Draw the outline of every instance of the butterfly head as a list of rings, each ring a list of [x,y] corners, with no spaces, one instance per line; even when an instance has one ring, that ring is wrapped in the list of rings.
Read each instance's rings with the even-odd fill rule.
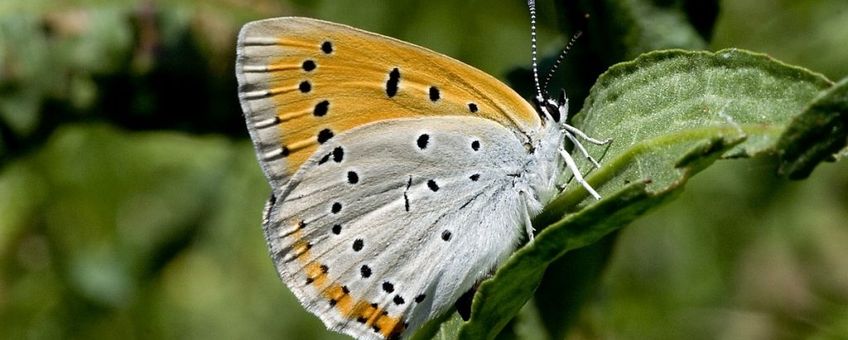
[[[539,114],[545,122],[551,122],[557,125],[564,125],[568,117],[568,98],[567,98],[564,90],[561,90],[559,96],[555,98],[548,97],[538,94],[534,99],[534,103]]]

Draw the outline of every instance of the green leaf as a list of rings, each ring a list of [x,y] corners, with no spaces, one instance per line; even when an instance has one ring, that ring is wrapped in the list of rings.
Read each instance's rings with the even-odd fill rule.
[[[805,179],[821,161],[838,159],[837,153],[844,148],[848,142],[848,78],[845,78],[829,90],[823,93],[810,104],[800,116],[796,117],[786,129],[779,141],[778,148],[781,152],[781,163],[779,171],[793,179]]]
[[[463,322],[458,313],[445,313],[445,314],[437,318],[427,322],[413,335],[412,340],[441,340],[456,339]]]
[[[616,191],[626,183],[650,178],[652,190],[662,190],[680,180],[679,162],[697,162],[697,159],[679,158],[691,148],[717,135],[737,135],[748,139],[723,156],[730,158],[776,153],[775,144],[786,125],[820,92],[832,84],[822,76],[798,67],[787,65],[764,55],[733,49],[713,53],[673,50],[648,53],[633,61],[615,65],[599,78],[574,123],[589,135],[614,139],[609,146],[587,146],[592,155],[607,154],[603,166],[587,178],[602,194]],[[538,219],[544,226],[562,217],[561,212],[573,211],[586,194],[578,185],[552,202]],[[590,170],[587,160],[576,159],[583,169]]]
[[[574,124],[591,136],[614,139],[608,146],[588,146],[592,155],[605,155],[601,167],[586,178],[605,197],[600,201],[587,200],[586,190],[573,183],[534,220],[534,227],[543,229],[532,242],[515,253],[497,272],[493,278],[482,283],[472,305],[472,318],[462,326],[459,337],[465,339],[492,339],[533,294],[548,265],[568,251],[591,244],[675,196],[690,177],[721,158],[776,154],[775,145],[786,124],[795,116],[820,92],[831,85],[826,78],[803,69],[787,65],[763,55],[737,50],[725,50],[714,53],[672,50],[648,53],[632,61],[613,66],[597,81]],[[585,174],[590,169],[588,161],[581,159],[579,163]]]

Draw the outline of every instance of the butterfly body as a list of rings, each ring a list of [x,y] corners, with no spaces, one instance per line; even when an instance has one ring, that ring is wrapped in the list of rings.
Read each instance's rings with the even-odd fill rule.
[[[528,102],[491,76],[443,55],[407,43],[341,25],[317,20],[291,17],[257,21],[244,26],[239,38],[237,70],[241,103],[260,163],[274,191],[267,205],[263,223],[268,247],[281,278],[309,311],[320,317],[329,328],[363,339],[380,339],[406,336],[429,319],[446,311],[459,297],[498,266],[526,236],[530,220],[556,192],[556,181],[563,168],[562,156],[563,130],[561,124],[541,116]]]

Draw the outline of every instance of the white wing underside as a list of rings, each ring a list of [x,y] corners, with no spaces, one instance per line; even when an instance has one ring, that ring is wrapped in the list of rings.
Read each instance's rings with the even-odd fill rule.
[[[396,325],[394,336],[404,329],[415,329],[428,319],[446,311],[455,300],[511,253],[523,235],[522,199],[514,186],[515,176],[522,172],[527,153],[513,132],[490,120],[471,117],[445,116],[440,118],[387,120],[359,127],[334,137],[322,145],[282,188],[275,188],[276,201],[270,201],[264,227],[271,254],[281,277],[307,309],[319,316],[329,328],[361,338],[381,339],[388,336],[387,325]],[[375,315],[357,315],[378,311],[385,316],[382,321]],[[339,296],[340,285],[347,297]],[[368,267],[369,275],[364,275],[363,265]],[[378,307],[362,309],[364,304]]]

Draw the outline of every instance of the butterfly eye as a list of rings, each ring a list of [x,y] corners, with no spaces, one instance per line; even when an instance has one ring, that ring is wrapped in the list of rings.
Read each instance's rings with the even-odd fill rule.
[[[561,103],[553,99],[549,98],[545,100],[545,105],[547,109],[547,110],[551,117],[555,122],[559,122],[561,117],[560,113]]]
[[[533,101],[536,107],[537,112],[542,119],[543,124],[550,119],[556,122],[560,122],[560,109],[561,105],[555,100],[550,98],[546,98],[539,95]]]
[[[525,149],[528,154],[533,154],[535,151],[535,147],[530,143],[524,143],[523,145]]]

